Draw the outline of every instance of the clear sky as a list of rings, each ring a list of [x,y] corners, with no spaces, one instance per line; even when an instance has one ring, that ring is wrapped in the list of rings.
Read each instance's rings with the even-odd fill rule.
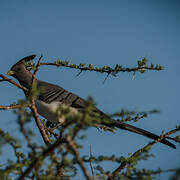
[[[137,73],[132,81],[132,74],[124,73],[119,74],[117,78],[111,77],[102,85],[105,75],[85,72],[76,78],[77,71],[66,69],[58,69],[54,67],[42,67],[38,73],[38,78],[61,86],[68,90],[73,92],[84,98],[92,96],[98,105],[104,112],[111,113],[119,111],[123,108],[131,110],[143,111],[150,110],[155,108],[160,110],[161,114],[151,115],[146,119],[135,124],[137,126],[159,134],[163,130],[168,131],[175,127],[179,122],[179,110],[180,104],[178,100],[180,88],[179,82],[180,33],[180,0],[151,0],[147,1],[143,0],[81,0],[52,0],[20,0],[16,1],[4,0],[0,0],[0,73],[6,73],[13,64],[22,57],[33,54],[43,54],[45,61],[52,62],[58,58],[70,60],[73,63],[91,63],[96,66],[111,65],[120,64],[124,66],[132,67],[136,65],[137,60],[146,57],[151,63],[164,65],[165,70],[160,72],[150,72],[143,74]],[[149,142],[149,139],[124,131],[120,131],[116,134],[106,133],[108,132],[99,133],[94,127],[87,131],[88,138],[84,144],[83,154],[89,154],[89,145],[92,144],[92,150],[95,155],[103,154],[107,155],[114,154],[127,156],[129,152],[133,152]],[[157,144],[152,148],[152,152],[157,156],[146,162],[140,162],[139,167],[156,168],[160,167],[164,169],[180,167],[180,146],[175,150],[161,144]],[[0,105],[7,105],[15,101],[19,98],[24,98],[23,92],[9,84],[4,82],[0,84]],[[18,137],[15,116],[11,111],[1,111],[1,128]],[[106,165],[109,169],[114,169],[118,165]],[[6,151],[11,155],[10,147],[6,146]],[[167,179],[166,174],[157,179]],[[32,128],[36,128],[35,124],[32,123]],[[2,161],[6,157],[0,157]]]

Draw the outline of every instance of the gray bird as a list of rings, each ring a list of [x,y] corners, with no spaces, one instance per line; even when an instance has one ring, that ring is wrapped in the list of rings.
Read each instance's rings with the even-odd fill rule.
[[[56,112],[60,105],[61,106],[68,107],[72,110],[70,111],[76,113],[74,112],[82,111],[85,106],[85,100],[74,94],[66,90],[59,86],[42,81],[38,80],[36,80],[37,88],[39,90],[39,94],[35,101],[36,106],[38,113],[46,119],[51,122],[59,123],[63,123],[65,119],[66,118],[62,118],[62,116],[58,117]],[[17,79],[21,85],[25,87],[29,90],[31,89],[32,83],[32,72],[25,67],[25,62],[32,60],[36,57],[36,55],[32,55],[24,58],[19,61],[14,65],[12,67],[8,72],[7,74]],[[101,111],[97,108],[95,108],[95,112],[102,116],[102,120],[101,125],[109,127],[114,127],[133,132],[147,137],[155,140],[159,138],[159,136],[147,131],[128,124],[115,120],[109,117],[108,118],[108,123],[107,120],[107,115],[106,115]],[[176,149],[176,146],[170,142],[164,139],[160,142],[164,144],[165,144],[175,149]],[[24,92],[27,98],[28,96],[28,92],[24,91]],[[103,117],[106,117],[106,121],[103,121]]]

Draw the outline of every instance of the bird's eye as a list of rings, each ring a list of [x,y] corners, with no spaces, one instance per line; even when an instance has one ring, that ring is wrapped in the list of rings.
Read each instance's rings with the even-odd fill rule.
[[[29,71],[33,70],[32,69],[32,67],[29,66],[25,68],[28,70]]]

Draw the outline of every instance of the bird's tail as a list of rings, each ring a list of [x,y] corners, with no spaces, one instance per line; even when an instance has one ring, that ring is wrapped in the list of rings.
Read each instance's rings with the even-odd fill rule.
[[[126,130],[142,135],[155,140],[159,138],[159,136],[148,131],[144,130],[140,128],[138,128],[134,126],[127,124],[116,120],[110,119],[112,120],[108,122],[104,122],[101,124],[111,127],[115,127]],[[160,142],[173,148],[176,149],[176,146],[170,142],[164,139],[160,141]]]

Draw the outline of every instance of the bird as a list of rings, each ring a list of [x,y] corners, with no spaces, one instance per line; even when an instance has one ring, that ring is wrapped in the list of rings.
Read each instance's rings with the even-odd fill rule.
[[[56,112],[59,107],[66,107],[70,108],[70,112],[73,114],[74,113],[83,111],[85,107],[85,100],[77,95],[57,85],[36,79],[35,78],[37,88],[39,92],[38,95],[35,100],[35,105],[37,109],[38,114],[45,118],[48,122],[58,123],[63,124],[65,120],[66,119],[61,117],[63,116],[58,116]],[[33,73],[27,68],[25,64],[32,60],[37,56],[33,54],[33,55],[28,56],[21,59],[11,67],[7,74],[8,75],[13,77],[17,80],[18,80],[21,85],[25,87],[28,91],[24,91],[26,97],[28,98],[29,94],[28,92],[30,91],[32,87],[33,77]],[[98,113],[102,118],[102,121],[100,124],[101,125],[112,128],[112,127],[125,130],[142,135],[151,139],[156,140],[160,137],[159,136],[155,134],[145,130],[118,120],[109,117],[109,115],[107,119],[107,115],[96,107],[95,106],[94,112]],[[167,140],[163,138],[160,142],[172,148],[176,149],[176,146]],[[106,116],[106,121],[103,121],[104,116],[105,118]]]

